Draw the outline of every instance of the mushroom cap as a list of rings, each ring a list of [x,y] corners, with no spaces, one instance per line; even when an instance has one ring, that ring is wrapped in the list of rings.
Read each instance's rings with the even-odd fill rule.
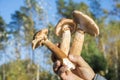
[[[33,49],[37,48],[38,46],[42,45],[42,41],[46,39],[48,37],[46,36],[48,33],[48,29],[44,29],[42,30],[41,30],[35,33],[33,37],[32,46]]]
[[[34,34],[33,39],[33,40],[41,38],[46,35],[48,34],[48,29],[43,29],[41,30],[40,30]]]
[[[64,29],[64,25],[69,25],[69,28],[66,28],[66,30],[69,29],[72,33],[75,32],[76,28],[76,22],[75,24],[74,20],[70,19],[62,18],[57,24],[55,28],[55,33],[58,37],[59,36],[65,31]]]
[[[73,10],[73,16],[74,20],[79,26],[79,28],[85,32],[90,34],[91,35],[95,36],[99,35],[99,29],[97,25],[93,20],[93,19],[83,13],[79,11],[75,10],[74,12]]]

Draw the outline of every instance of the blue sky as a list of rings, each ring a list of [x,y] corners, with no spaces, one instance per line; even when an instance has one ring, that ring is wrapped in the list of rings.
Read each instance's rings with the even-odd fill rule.
[[[24,5],[24,0],[0,0],[0,16],[2,16],[6,23],[9,23],[11,20],[11,13],[12,15],[15,11],[20,9],[20,7]],[[56,6],[55,1],[57,0],[40,0],[43,1],[47,2],[47,6],[44,2],[44,4],[42,4],[44,8],[46,5],[46,10],[48,15],[50,19],[53,19],[50,21],[54,21],[52,22],[56,21],[56,16],[55,15],[57,11],[56,10]],[[107,9],[108,9],[112,8],[109,6],[111,6],[111,2],[113,1],[109,0],[101,0],[102,4],[102,8],[103,7]],[[89,4],[88,1],[89,0],[73,0],[76,2],[84,1],[85,2],[88,4]],[[49,8],[48,6],[49,4]]]
[[[0,0],[0,16],[2,16],[4,20],[8,23],[11,19],[11,14],[13,14],[15,10],[19,10],[20,6],[24,5],[24,1],[22,0]]]

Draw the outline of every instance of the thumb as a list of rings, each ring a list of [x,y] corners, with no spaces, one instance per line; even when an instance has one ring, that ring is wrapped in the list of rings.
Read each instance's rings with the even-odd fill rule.
[[[73,55],[69,55],[69,59],[75,64],[81,67],[84,66],[84,67],[88,67],[89,66],[86,62],[81,56]]]

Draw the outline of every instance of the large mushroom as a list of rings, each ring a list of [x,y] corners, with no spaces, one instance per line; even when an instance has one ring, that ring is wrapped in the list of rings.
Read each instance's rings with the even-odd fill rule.
[[[60,61],[61,59],[61,62],[64,64],[62,65],[66,65],[68,68],[69,69],[75,69],[75,65],[71,62],[69,60],[67,57],[67,55],[60,49],[50,41],[47,39],[48,29],[44,29],[42,30],[41,30],[34,35],[32,43],[32,48],[34,49],[42,45],[46,45],[57,57]]]
[[[61,44],[60,45],[60,49],[65,53],[66,53],[67,56],[69,51],[71,38],[71,33],[73,33],[76,29],[76,23],[73,21],[75,20],[63,18],[58,22],[57,26],[56,24],[55,32],[57,36],[61,36],[62,38]]]
[[[75,10],[74,12],[73,10],[73,18],[76,23],[78,28],[77,28],[74,39],[72,45],[70,49],[70,54],[76,55],[80,55],[81,53],[82,48],[84,40],[84,34],[87,33],[93,36],[95,36],[99,35],[99,29],[95,22],[88,16],[79,11]]]

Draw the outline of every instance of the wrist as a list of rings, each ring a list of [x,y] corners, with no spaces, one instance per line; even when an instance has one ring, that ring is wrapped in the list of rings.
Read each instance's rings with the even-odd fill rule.
[[[94,78],[92,79],[95,80],[108,80],[106,79],[102,76],[98,74],[95,74]]]

